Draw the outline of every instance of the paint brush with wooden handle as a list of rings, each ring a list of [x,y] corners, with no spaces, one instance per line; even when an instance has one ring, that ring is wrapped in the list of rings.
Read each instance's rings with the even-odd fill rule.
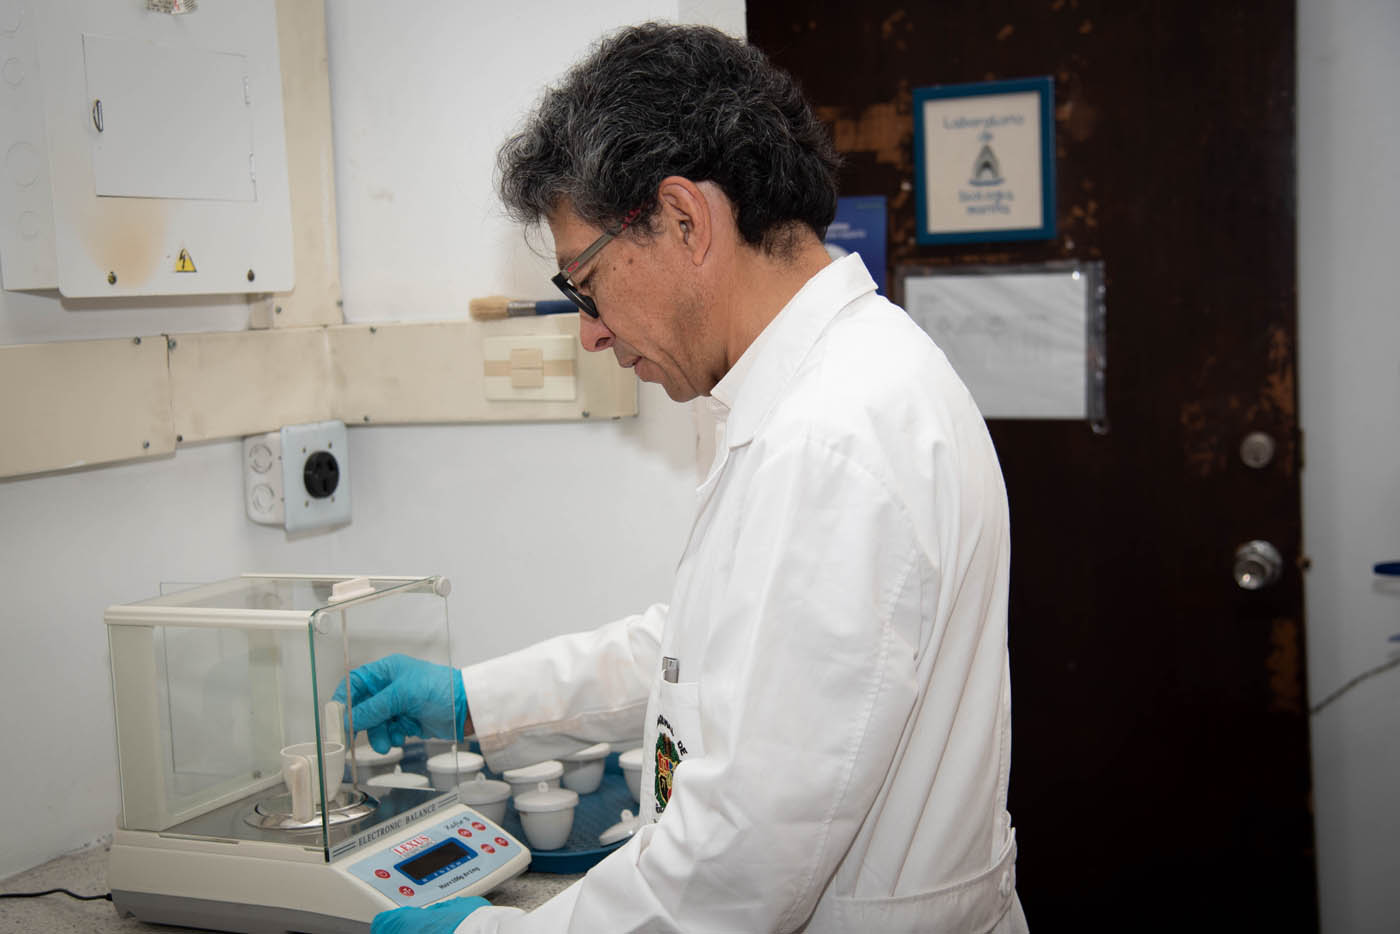
[[[511,299],[499,295],[472,299],[469,306],[471,316],[479,320],[492,320],[513,317],[521,317],[541,315],[574,313],[579,310],[574,303],[566,299],[536,301]]]

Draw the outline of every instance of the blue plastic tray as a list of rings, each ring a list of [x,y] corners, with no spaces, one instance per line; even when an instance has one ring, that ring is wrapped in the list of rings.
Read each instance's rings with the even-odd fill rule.
[[[621,811],[625,809],[637,814],[639,808],[628,788],[618,760],[618,753],[612,753],[606,758],[603,780],[595,792],[580,796],[570,835],[562,848],[546,851],[532,849],[531,871],[560,874],[573,874],[585,872],[609,853],[623,845],[626,839],[607,846],[599,844],[599,835],[621,819]],[[402,764],[405,770],[426,774],[426,754],[421,742],[407,745]],[[508,803],[506,816],[500,825],[510,834],[529,845],[518,814],[512,803]],[[498,774],[485,767],[482,772],[490,779],[503,780]],[[479,753],[479,746],[472,742],[463,747]]]
[[[569,838],[561,849],[546,851],[532,849],[531,871],[565,874],[585,872],[609,853],[623,845],[625,840],[606,846],[599,844],[599,834],[618,822],[623,809],[636,813],[639,805],[632,798],[615,754],[608,757],[602,782],[595,792],[580,796]],[[501,824],[509,833],[528,844],[518,813],[511,803]]]

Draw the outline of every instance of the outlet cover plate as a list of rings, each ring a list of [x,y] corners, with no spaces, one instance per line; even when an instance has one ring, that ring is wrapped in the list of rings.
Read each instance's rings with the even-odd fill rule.
[[[350,482],[347,431],[344,422],[333,420],[285,427],[280,430],[284,515],[284,527],[288,533],[331,528],[349,523],[351,519]],[[313,476],[312,486],[319,486],[316,496],[308,486],[308,465]],[[328,472],[336,476],[330,490],[326,489]]]

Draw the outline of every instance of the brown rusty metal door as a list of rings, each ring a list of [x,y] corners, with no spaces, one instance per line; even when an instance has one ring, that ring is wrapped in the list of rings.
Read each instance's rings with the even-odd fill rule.
[[[841,193],[888,197],[891,277],[897,264],[1023,264],[1070,258],[1103,260],[1107,290],[1107,434],[1079,422],[996,420],[990,423],[1010,492],[1013,540],[1011,619],[1014,725],[1011,803],[1019,841],[1018,887],[1033,930],[1317,930],[1304,670],[1295,366],[1294,5],[1259,1],[1231,4],[1073,0],[830,4],[769,0],[748,5],[749,39],[798,77],[846,155]],[[1043,243],[921,247],[915,243],[911,91],[921,86],[1037,76],[1054,77],[1058,236]],[[1270,542],[1282,557],[1279,579],[1262,589],[1244,590],[1235,580],[1236,549],[1255,539]]]

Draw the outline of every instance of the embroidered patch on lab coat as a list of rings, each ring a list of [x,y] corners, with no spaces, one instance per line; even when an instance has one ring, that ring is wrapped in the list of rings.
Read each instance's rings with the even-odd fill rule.
[[[674,729],[665,716],[661,714],[657,720],[658,733],[655,748],[655,770],[654,788],[656,812],[658,816],[665,808],[671,796],[674,770],[687,753],[684,742],[674,735]]]

